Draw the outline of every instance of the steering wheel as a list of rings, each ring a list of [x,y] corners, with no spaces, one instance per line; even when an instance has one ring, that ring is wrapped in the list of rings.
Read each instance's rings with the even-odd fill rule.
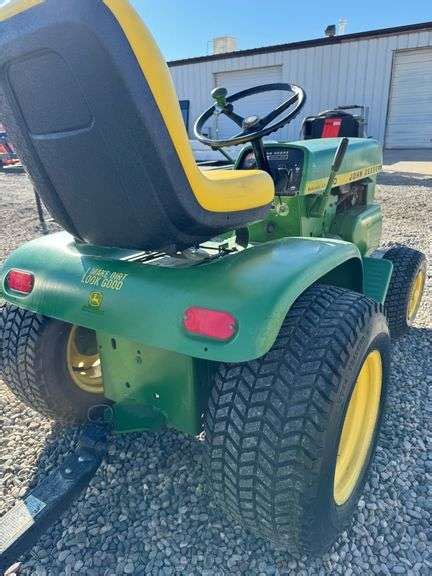
[[[244,90],[227,97],[228,93],[226,88],[220,87],[214,89],[211,94],[216,103],[203,113],[196,121],[194,127],[194,135],[201,142],[215,149],[227,146],[237,146],[249,142],[253,143],[278,130],[296,117],[306,102],[306,95],[303,89],[297,85],[285,83],[275,83],[258,86]],[[281,91],[293,93],[290,97],[264,117],[252,116],[245,118],[234,112],[233,103],[250,96],[271,91]],[[214,115],[218,116],[222,114],[225,115],[241,128],[241,132],[228,139],[211,139],[203,134],[204,124]],[[290,107],[294,107],[287,114],[283,115]],[[282,115],[281,120],[276,119]]]

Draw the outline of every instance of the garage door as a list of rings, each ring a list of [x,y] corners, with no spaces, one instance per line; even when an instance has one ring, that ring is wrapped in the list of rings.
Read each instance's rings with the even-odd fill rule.
[[[229,95],[239,91],[261,84],[276,83],[282,81],[282,66],[266,67],[219,73],[215,74],[215,85],[227,88]],[[235,111],[244,117],[253,115],[257,115],[262,117],[282,102],[284,94],[282,92],[274,91],[252,96],[245,99],[235,105]],[[218,118],[213,129],[217,131],[218,137],[223,138],[232,136],[241,130],[230,120],[223,116]],[[270,135],[272,139],[278,139],[278,133]]]
[[[396,52],[394,61],[386,137],[386,147],[391,148],[432,148],[432,48],[424,49]]]

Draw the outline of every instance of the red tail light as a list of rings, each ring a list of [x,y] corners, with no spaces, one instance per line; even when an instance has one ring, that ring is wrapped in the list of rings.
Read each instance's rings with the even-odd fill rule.
[[[206,337],[212,339],[222,341],[227,341],[233,338],[236,332],[237,326],[237,322],[234,316],[227,312],[207,309],[198,307],[190,307],[185,313],[183,323],[186,330],[192,334]]]
[[[34,282],[34,277],[32,273],[24,271],[18,270],[10,270],[7,275],[6,280],[6,287],[10,290],[24,294],[29,294],[33,290]]]

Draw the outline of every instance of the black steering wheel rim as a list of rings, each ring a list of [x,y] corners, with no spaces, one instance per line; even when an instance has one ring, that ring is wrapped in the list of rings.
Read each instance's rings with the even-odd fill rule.
[[[213,148],[219,148],[227,146],[235,146],[258,140],[280,129],[297,116],[304,105],[306,101],[306,95],[303,88],[294,84],[282,83],[275,83],[257,86],[244,90],[238,92],[227,97],[225,108],[218,108],[216,103],[199,116],[194,125],[194,135],[201,142]],[[232,104],[237,101],[253,95],[275,90],[290,92],[295,95],[286,100],[262,119],[258,119],[258,122],[251,128],[242,128],[242,131],[230,138],[224,139],[213,139],[209,138],[201,133],[205,124],[215,113],[223,114],[234,121],[237,125],[241,126],[240,121],[248,120],[234,113]],[[295,106],[291,111],[284,115],[282,119],[272,124],[273,121],[293,105]]]

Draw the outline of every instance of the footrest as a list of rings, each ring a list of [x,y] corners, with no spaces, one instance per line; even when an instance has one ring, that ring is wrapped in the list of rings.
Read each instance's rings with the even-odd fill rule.
[[[382,304],[384,303],[391,277],[393,266],[391,262],[382,258],[372,257],[363,257],[364,277],[364,292],[366,296]]]

